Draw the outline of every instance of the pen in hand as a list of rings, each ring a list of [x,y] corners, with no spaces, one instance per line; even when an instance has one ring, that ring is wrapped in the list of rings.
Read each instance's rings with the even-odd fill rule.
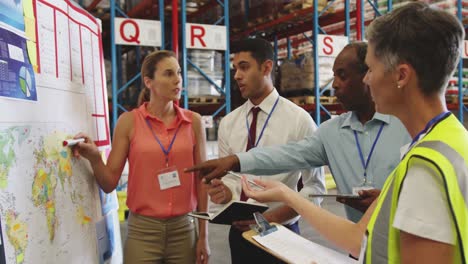
[[[257,188],[263,190],[264,188],[264,187],[260,185],[249,179],[247,179],[248,183]],[[240,179],[242,179],[242,176],[232,171],[227,171],[227,173],[232,175]]]
[[[85,142],[85,138],[80,138],[76,139],[70,139],[64,140],[62,144],[64,148],[65,147],[67,146],[69,147],[73,146],[81,142]]]

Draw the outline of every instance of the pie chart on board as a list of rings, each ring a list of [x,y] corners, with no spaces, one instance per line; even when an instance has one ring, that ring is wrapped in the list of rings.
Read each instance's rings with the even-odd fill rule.
[[[24,67],[21,67],[19,74],[19,85],[22,91],[25,95],[26,97],[30,97],[31,95],[31,91],[30,93],[32,86],[32,81],[31,74],[27,68],[23,66]]]

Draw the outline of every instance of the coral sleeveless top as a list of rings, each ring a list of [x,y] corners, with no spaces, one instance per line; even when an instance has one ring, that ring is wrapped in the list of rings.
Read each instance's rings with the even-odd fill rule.
[[[182,215],[195,210],[197,203],[197,188],[194,173],[185,173],[184,169],[194,165],[194,149],[196,140],[192,125],[192,112],[181,108],[174,104],[177,115],[173,123],[166,127],[163,122],[156,117],[151,115],[147,110],[147,102],[138,108],[132,111],[134,118],[134,131],[131,139],[128,157],[129,161],[129,172],[127,196],[127,205],[131,212],[142,215],[158,218],[169,218]],[[178,172],[181,185],[167,189],[161,191],[158,179],[158,175],[162,169],[166,169],[166,156],[155,137],[156,136],[167,151],[175,133],[176,137],[168,156],[168,167],[176,166]]]

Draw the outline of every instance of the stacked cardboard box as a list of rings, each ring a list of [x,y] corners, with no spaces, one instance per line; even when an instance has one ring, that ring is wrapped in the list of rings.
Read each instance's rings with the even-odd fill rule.
[[[314,81],[314,61],[311,53],[309,52],[294,60],[285,60],[281,66],[280,65],[281,77],[280,90],[283,92],[289,92],[299,90],[312,90],[315,88]],[[333,78],[333,72],[332,70],[334,58],[323,57],[319,57],[319,65],[318,69],[319,77],[319,84],[320,88],[325,87]]]

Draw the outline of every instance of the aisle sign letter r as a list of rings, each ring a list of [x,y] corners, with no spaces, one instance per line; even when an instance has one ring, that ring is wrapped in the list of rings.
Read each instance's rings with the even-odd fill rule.
[[[191,39],[191,46],[195,46],[195,38],[197,38],[200,43],[203,47],[206,47],[206,43],[204,42],[203,38],[205,35],[205,29],[201,26],[195,25],[191,25],[190,29],[191,31],[190,37]]]

